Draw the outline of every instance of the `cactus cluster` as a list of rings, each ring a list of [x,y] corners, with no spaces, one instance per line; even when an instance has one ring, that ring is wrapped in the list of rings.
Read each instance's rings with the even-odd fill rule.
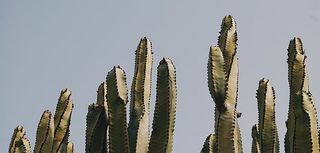
[[[176,70],[171,60],[165,57],[161,60],[157,68],[156,101],[152,126],[152,132],[150,132],[149,116],[153,55],[151,41],[144,37],[140,41],[135,54],[135,61],[134,74],[131,89],[129,122],[127,119],[127,104],[129,100],[126,75],[123,69],[119,66],[115,66],[108,73],[105,79],[98,88],[96,102],[89,105],[86,121],[86,136],[85,153],[92,153],[171,153],[172,149],[177,97],[176,76]],[[207,137],[200,153],[242,153],[242,142],[238,118],[242,115],[237,110],[238,84],[237,32],[234,18],[229,15],[223,19],[217,45],[210,47],[209,57],[207,67],[208,87],[215,104],[214,132]],[[309,90],[308,77],[305,63],[306,57],[300,38],[295,38],[290,41],[288,51],[288,78],[290,92],[288,118],[286,122],[287,131],[285,135],[285,153],[320,153],[319,130],[315,103]],[[69,128],[73,105],[70,91],[64,88],[61,92],[54,117],[49,110],[44,111],[38,125],[35,144],[33,153],[73,153],[73,145],[68,139],[70,132]],[[252,153],[279,153],[279,140],[275,117],[275,91],[268,80],[263,78],[259,82],[256,96],[258,109],[258,122],[252,128]],[[30,143],[26,136],[25,128],[18,126],[14,131],[9,148],[9,153],[31,153]]]
[[[149,110],[151,90],[152,66],[152,49],[151,41],[146,38],[142,38],[135,53],[135,69],[131,89],[130,114],[130,119],[128,123],[126,117],[126,106],[128,102],[128,92],[125,72],[117,65],[107,74],[106,81],[99,86],[97,94],[97,102],[90,105],[88,110],[87,119],[86,142],[86,153],[103,153],[107,152],[116,153],[148,153],[146,152],[154,153],[161,152],[172,153],[173,134],[175,121],[177,87],[176,86],[176,70],[171,60],[165,57],[161,60],[157,69],[157,88],[154,118],[152,126],[153,130],[150,138],[149,125]]]
[[[51,111],[45,110],[42,115],[37,128],[36,138],[35,145],[33,152],[38,153],[71,153],[73,152],[73,143],[68,141],[70,131],[69,129],[73,107],[73,103],[71,99],[71,92],[67,89],[62,90],[56,107],[56,111],[53,118]],[[14,131],[9,148],[9,153],[31,153],[30,143],[26,136],[26,132],[22,126],[17,126]]]

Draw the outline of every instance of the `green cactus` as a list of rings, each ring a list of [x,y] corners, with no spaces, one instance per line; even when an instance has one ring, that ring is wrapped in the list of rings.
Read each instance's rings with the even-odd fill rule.
[[[73,108],[73,104],[70,98],[71,94],[70,90],[64,88],[61,92],[56,109],[55,113],[54,118],[49,110],[44,111],[40,119],[37,129],[36,139],[33,153],[40,153],[44,152],[49,153],[73,153],[73,144],[70,142],[68,142],[70,121]],[[23,152],[30,153],[31,149],[29,141],[26,137],[24,128],[22,126],[18,126],[15,130],[13,135],[9,149],[9,153]]]
[[[131,94],[130,119],[128,127],[129,138],[130,152],[134,153],[135,152],[139,152],[144,153],[148,151],[149,133],[149,107],[151,91],[152,66],[153,61],[152,56],[152,51],[151,49],[152,45],[149,39],[143,38],[140,42],[135,53],[136,54],[135,59],[135,68],[134,75],[131,88]]]
[[[9,153],[31,153],[31,150],[30,143],[27,137],[26,138],[26,133],[23,127],[21,126],[17,126],[14,131],[13,136],[12,136],[9,148]]]
[[[237,119],[237,114],[236,107],[237,103],[238,83],[238,67],[236,51],[237,42],[237,35],[235,22],[232,16],[225,16],[222,22],[220,34],[218,41],[218,46],[211,46],[208,63],[208,84],[210,93],[216,105],[215,114],[215,137],[216,135],[215,144],[215,152],[222,152],[235,153],[242,152],[242,147],[241,136],[239,127]]]
[[[176,88],[176,73],[175,68],[171,60],[165,57],[159,64],[158,68],[157,81],[157,92],[155,109],[154,114],[154,118],[152,127],[153,129],[150,141],[149,152],[152,153],[164,153],[162,152],[171,153],[172,151],[173,135],[175,122],[176,104],[177,89]]]
[[[296,152],[319,152],[319,141],[318,134],[319,136],[315,107],[311,95],[309,91],[308,78],[305,62],[306,58],[301,40],[300,38],[295,38],[290,41],[288,52],[288,76],[290,91],[290,99],[289,104],[288,119],[286,123],[287,127],[287,132],[285,136],[285,150],[287,153]]]
[[[275,119],[275,95],[274,88],[270,85],[269,80],[263,79],[262,78],[259,82],[259,86],[257,91],[258,111],[259,116],[258,119],[258,124],[254,125],[252,129],[252,136],[253,140],[252,145],[252,152],[255,153],[278,153],[279,151],[279,143],[277,129]]]
[[[107,153],[108,151],[107,137],[108,125],[107,118],[108,108],[106,98],[106,93],[107,89],[106,84],[104,81],[99,87],[97,93],[97,102],[98,103],[89,105],[87,117],[86,141],[86,152],[89,153]]]
[[[215,151],[214,146],[215,148],[215,139],[216,139],[214,134],[210,134],[209,137],[208,135],[205,141],[202,149],[200,153],[214,153]]]
[[[135,69],[131,90],[130,115],[130,120],[127,127],[126,112],[126,105],[128,101],[128,97],[125,73],[119,66],[114,67],[108,74],[105,85],[100,85],[98,92],[97,103],[89,106],[89,111],[87,117],[86,146],[86,152],[103,153],[101,152],[120,153],[133,152],[142,153],[153,152],[151,153],[163,152],[172,153],[172,148],[173,134],[175,118],[176,98],[177,93],[176,88],[175,68],[170,59],[164,58],[160,63],[158,67],[157,90],[156,106],[154,114],[153,129],[150,139],[149,132],[149,108],[151,89],[152,52],[151,46],[151,41],[146,38],[142,38],[136,50]],[[107,138],[101,138],[101,135],[105,136]],[[104,86],[103,90],[100,86]]]

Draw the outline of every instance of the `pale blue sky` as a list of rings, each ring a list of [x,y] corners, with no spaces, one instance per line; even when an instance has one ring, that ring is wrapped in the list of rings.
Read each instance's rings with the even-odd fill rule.
[[[214,105],[208,90],[206,66],[210,45],[216,44],[222,18],[229,14],[233,15],[237,22],[239,67],[240,65],[239,84],[238,111],[243,113],[239,121],[243,139],[244,152],[250,152],[251,142],[251,126],[257,122],[257,109],[255,95],[259,80],[263,77],[267,78],[275,88],[276,94],[276,116],[280,138],[281,152],[283,152],[283,137],[286,131],[284,122],[287,117],[288,99],[287,62],[286,64],[288,41],[295,36],[301,37],[307,54],[307,67],[310,77],[310,89],[314,96],[318,110],[320,94],[320,73],[319,69],[320,45],[320,2],[316,0],[299,1],[295,0],[279,1],[217,1],[209,0],[205,1],[177,0],[149,1],[145,0],[129,1],[91,1],[85,0],[71,1],[50,1],[36,0],[32,1],[12,0],[0,0],[0,7],[0,83],[1,87],[0,92],[1,101],[0,114],[1,118],[0,135],[0,152],[7,152],[13,129],[18,125],[23,125],[33,147],[37,125],[43,111],[48,109],[54,112],[57,100],[61,89],[68,88],[73,92],[72,97],[75,105],[72,119],[70,140],[74,142],[77,153],[84,152],[85,142],[85,119],[88,105],[95,101],[97,87],[104,80],[107,73],[115,65],[120,65],[127,73],[128,85],[131,85],[134,65],[134,51],[141,37],[147,36],[153,42],[154,60],[154,70],[162,57],[171,57],[177,69],[178,100],[177,104],[176,125],[174,139],[174,153],[188,153],[199,152],[207,135],[213,131],[213,111]],[[155,105],[155,70],[152,93],[151,108]]]

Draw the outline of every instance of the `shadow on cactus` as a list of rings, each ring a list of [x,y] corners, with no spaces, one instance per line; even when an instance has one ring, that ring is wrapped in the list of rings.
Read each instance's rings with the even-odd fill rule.
[[[157,79],[156,100],[151,137],[149,135],[149,110],[151,89],[152,67],[152,46],[150,41],[146,38],[142,38],[137,48],[135,55],[135,70],[131,88],[130,109],[130,119],[128,123],[126,117],[126,106],[128,102],[128,92],[125,72],[117,65],[107,74],[106,81],[99,86],[97,93],[97,102],[90,105],[88,109],[86,135],[86,153],[103,153],[107,152],[116,153],[125,153],[129,152],[134,153],[145,153],[149,152],[154,153],[172,152],[173,134],[175,121],[176,103],[176,97],[177,93],[176,84],[176,70],[171,60],[167,58],[163,58],[157,69]]]
[[[49,110],[44,111],[38,125],[35,144],[33,153],[49,153],[53,152],[54,153],[58,152],[67,153],[73,153],[73,144],[68,140],[70,131],[69,129],[72,111],[73,109],[73,104],[71,98],[71,92],[65,88],[61,92],[56,109],[56,111],[53,118]],[[9,153],[31,153],[31,149],[29,141],[26,136],[25,130],[21,125],[15,128],[11,141],[9,148]]]

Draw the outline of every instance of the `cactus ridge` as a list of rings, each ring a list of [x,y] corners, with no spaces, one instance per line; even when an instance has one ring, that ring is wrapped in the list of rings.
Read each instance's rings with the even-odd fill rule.
[[[147,152],[148,147],[149,135],[149,109],[151,90],[151,82],[152,60],[152,42],[145,37],[141,39],[139,44],[135,53],[136,57],[135,58],[135,70],[131,90],[131,98],[130,115],[129,128],[128,126],[129,138],[130,152]]]
[[[214,134],[210,134],[209,137],[208,135],[205,141],[202,149],[200,153],[213,153],[215,152],[214,148],[215,136]]]
[[[109,87],[115,87],[113,88],[109,88],[107,91],[107,96],[106,94],[108,105],[108,113],[109,133],[109,151],[112,153],[127,153],[129,152],[128,141],[128,134],[126,118],[126,106],[128,99],[128,92],[127,88],[125,72],[118,66],[115,66],[108,74],[106,80],[108,88]]]
[[[52,152],[52,148],[54,135],[54,124],[52,119],[52,115],[50,111],[49,110],[45,110],[47,111],[44,111],[38,125],[35,144],[34,153],[47,152]]]
[[[319,148],[318,129],[318,124],[316,112],[313,100],[311,93],[306,91],[304,91],[296,93],[294,100],[296,104],[296,115],[295,124],[296,122],[294,137],[294,151],[297,152],[308,152],[312,153],[316,152],[320,152]]]
[[[156,103],[154,113],[154,117],[152,126],[153,130],[152,132],[148,151],[152,153],[158,153],[166,152],[171,153],[172,151],[173,134],[175,121],[177,88],[176,90],[176,71],[174,66],[171,60],[167,58],[163,58],[163,60],[161,60],[157,69],[157,86]]]
[[[63,89],[65,90],[62,90],[59,98],[54,117],[54,122],[55,130],[54,135],[53,152],[57,152],[63,150],[61,149],[66,149],[66,146],[68,142],[69,133],[69,129],[71,118],[73,106],[73,104],[70,98],[71,96],[71,92],[67,89]]]
[[[223,21],[222,21],[220,34],[218,38],[218,44],[223,53],[224,59],[225,57],[226,68],[226,72],[228,72],[229,72],[232,64],[233,58],[236,53],[237,47],[237,40],[236,23],[234,19],[231,15],[228,15],[224,17]],[[230,73],[226,73],[228,74]]]
[[[294,139],[295,139],[294,134],[296,113],[295,107],[296,103],[294,102],[294,98],[296,93],[302,91],[309,91],[308,78],[305,62],[306,61],[306,57],[301,39],[295,37],[290,41],[288,49],[288,60],[287,58],[288,66],[288,78],[290,90],[289,106],[287,123],[287,131],[285,139],[285,147],[287,152],[291,152],[294,148],[295,144]]]
[[[275,93],[274,89],[270,84],[269,80],[263,78],[259,82],[258,90],[257,91],[256,96],[258,104],[258,126],[253,127],[255,128],[259,128],[258,130],[254,129],[252,137],[256,139],[255,136],[258,135],[259,143],[259,149],[261,149],[257,152],[266,152],[270,153],[279,152],[278,134],[277,133],[275,118]]]

